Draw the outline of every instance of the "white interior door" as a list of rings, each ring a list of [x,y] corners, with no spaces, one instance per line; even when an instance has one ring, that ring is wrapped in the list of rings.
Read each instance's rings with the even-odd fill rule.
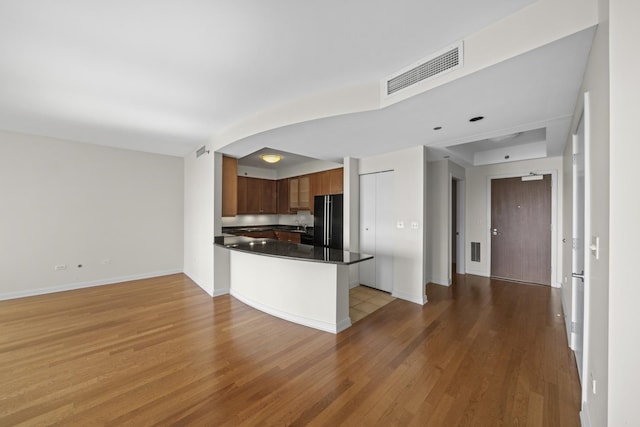
[[[359,283],[371,287],[376,287],[376,267],[377,257],[375,257],[376,249],[376,232],[375,228],[376,220],[376,178],[374,174],[360,175],[360,221],[359,238],[360,242],[359,249],[361,253],[374,255],[374,259],[365,261],[358,264],[359,268]]]
[[[393,292],[393,235],[394,229],[393,172],[382,172],[360,176],[360,252],[373,255],[374,259],[359,263],[360,283],[364,285],[376,288],[388,292]]]
[[[384,291],[389,292],[393,292],[393,243],[394,221],[393,184],[393,172],[384,172],[375,174],[376,178],[376,249],[375,254],[376,260],[376,287]]]
[[[585,228],[586,223],[585,218],[586,211],[585,206],[585,178],[586,174],[585,161],[585,125],[583,116],[580,121],[576,132],[573,136],[573,163],[572,172],[573,176],[572,243],[572,303],[570,345],[575,354],[580,379],[583,384],[584,340],[584,333],[585,281],[589,279],[585,271],[585,264],[588,260],[588,254],[586,257]]]

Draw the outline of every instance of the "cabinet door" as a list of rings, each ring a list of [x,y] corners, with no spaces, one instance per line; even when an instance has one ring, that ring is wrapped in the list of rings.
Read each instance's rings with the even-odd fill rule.
[[[238,207],[238,190],[237,159],[231,157],[223,156],[222,171],[222,217],[232,217],[237,215]]]
[[[261,209],[260,208],[261,202],[262,180],[255,178],[247,178],[247,213],[252,214],[259,214]]]
[[[306,210],[312,210],[310,199],[310,178],[307,174],[306,176],[300,176],[298,179],[299,184],[298,185],[298,192],[299,208]]]
[[[296,176],[295,178],[289,178],[289,205],[291,209],[295,209],[299,208],[299,180]]]
[[[344,188],[343,179],[343,168],[339,168],[337,169],[331,170],[327,172],[329,182],[328,187],[328,194],[343,194],[343,186]]]
[[[272,180],[262,179],[261,182],[261,190],[260,194],[255,195],[260,198],[260,214],[274,214],[277,212],[276,185],[276,181]]]
[[[300,233],[296,233],[285,231],[276,230],[275,233],[277,240],[284,241],[286,241],[294,243],[300,243],[301,241],[301,237]]]
[[[290,214],[289,199],[289,179],[282,179],[277,182],[277,214]]]
[[[248,198],[248,178],[240,176],[239,175],[237,183],[237,213],[241,215],[248,213],[248,208],[247,204]]]

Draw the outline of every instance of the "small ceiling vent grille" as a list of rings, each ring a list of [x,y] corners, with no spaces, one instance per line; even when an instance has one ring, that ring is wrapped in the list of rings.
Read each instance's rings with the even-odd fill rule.
[[[463,58],[462,42],[459,43],[420,61],[417,65],[413,65],[406,69],[402,70],[386,80],[386,94],[387,96],[408,87],[425,80],[433,78],[445,72],[452,71],[462,66]]]

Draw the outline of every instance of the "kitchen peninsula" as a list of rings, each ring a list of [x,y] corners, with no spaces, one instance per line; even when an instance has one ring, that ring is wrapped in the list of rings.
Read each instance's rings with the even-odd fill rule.
[[[349,315],[349,265],[374,258],[373,256],[335,249],[301,244],[271,239],[234,236],[215,236],[215,245],[229,250],[230,266],[230,294],[250,306],[277,317],[303,325],[336,334],[352,325]]]

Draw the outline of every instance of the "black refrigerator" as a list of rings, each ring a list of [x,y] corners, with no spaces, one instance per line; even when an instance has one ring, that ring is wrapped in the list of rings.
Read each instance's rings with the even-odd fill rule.
[[[327,195],[315,196],[314,201],[314,246],[321,246],[339,249],[343,249],[343,194],[337,194],[335,195]]]

